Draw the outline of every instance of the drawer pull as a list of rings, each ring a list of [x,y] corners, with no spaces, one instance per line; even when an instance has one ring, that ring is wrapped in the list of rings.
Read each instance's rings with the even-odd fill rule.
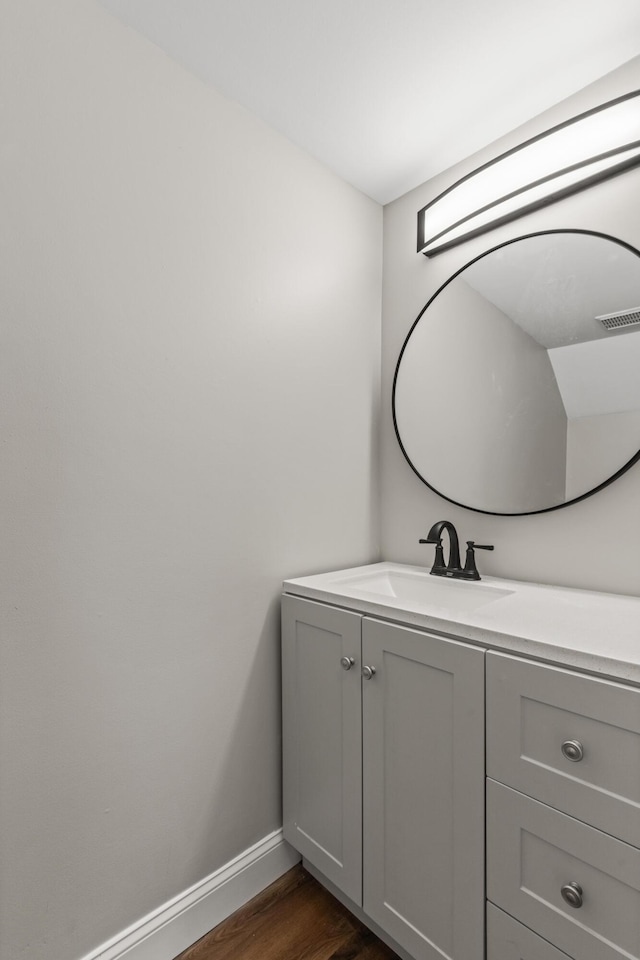
[[[582,760],[584,755],[583,747],[580,741],[576,740],[568,740],[563,742],[561,748],[562,753],[566,759],[574,762],[578,762]]]
[[[354,657],[343,656],[340,661],[342,668],[346,671],[350,670],[355,663]]]
[[[580,908],[583,904],[583,892],[581,886],[576,882],[573,881],[561,887],[561,894],[566,903],[573,908]]]
[[[362,676],[368,680],[372,679],[376,672],[376,668],[371,666],[365,665],[362,669]]]

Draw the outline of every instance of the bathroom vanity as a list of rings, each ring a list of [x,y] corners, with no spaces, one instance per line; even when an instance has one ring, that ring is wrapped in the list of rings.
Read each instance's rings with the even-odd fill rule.
[[[305,866],[403,957],[413,960],[483,960],[510,960],[606,960],[640,958],[640,599],[486,578],[479,583],[439,580],[422,568],[382,563],[285,582],[283,600],[284,836],[304,857]]]

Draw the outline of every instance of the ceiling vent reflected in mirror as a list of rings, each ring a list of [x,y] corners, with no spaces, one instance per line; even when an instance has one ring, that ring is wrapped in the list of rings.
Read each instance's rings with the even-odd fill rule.
[[[418,252],[431,257],[543,206],[632,168],[640,163],[640,89],[603,104],[553,127],[500,155],[459,180],[418,212]]]
[[[640,326],[640,307],[629,310],[595,317],[608,332],[620,330],[622,329],[627,330],[633,326]]]

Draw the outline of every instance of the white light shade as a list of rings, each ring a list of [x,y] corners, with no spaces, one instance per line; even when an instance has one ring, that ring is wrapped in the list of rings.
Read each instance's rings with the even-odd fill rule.
[[[621,172],[640,163],[640,91],[635,91],[591,110],[559,125],[497,157],[460,180],[418,212],[418,251],[430,256],[562,197]]]

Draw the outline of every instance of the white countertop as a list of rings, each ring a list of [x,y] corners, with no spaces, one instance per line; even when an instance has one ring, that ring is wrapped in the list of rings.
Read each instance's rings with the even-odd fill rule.
[[[485,577],[478,584],[436,578],[437,601],[429,601],[429,570],[421,567],[383,562],[375,564],[284,581],[286,593],[467,640],[488,647],[640,685],[640,598]],[[424,583],[425,598],[417,601],[362,588],[368,579],[373,582],[395,574],[410,581]],[[456,601],[461,589],[479,593],[485,588],[494,588],[496,597],[473,610],[461,612]],[[451,582],[454,586],[450,606],[441,598]],[[491,589],[483,591],[491,597]]]

